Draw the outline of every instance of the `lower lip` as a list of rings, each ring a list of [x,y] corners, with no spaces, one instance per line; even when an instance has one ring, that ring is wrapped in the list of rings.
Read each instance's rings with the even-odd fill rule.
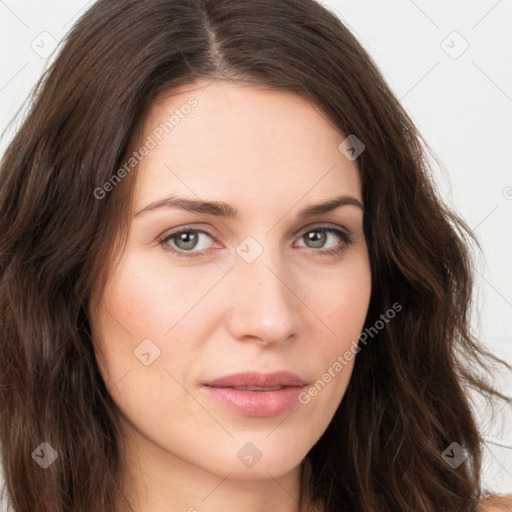
[[[284,387],[278,390],[270,391],[248,391],[238,390],[228,387],[216,387],[204,385],[200,388],[211,397],[225,407],[243,416],[260,417],[268,417],[277,416],[297,403],[300,393],[304,390],[306,386],[296,386]]]

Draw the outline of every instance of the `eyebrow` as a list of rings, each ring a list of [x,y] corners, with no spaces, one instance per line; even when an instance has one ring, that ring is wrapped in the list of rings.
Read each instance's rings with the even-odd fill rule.
[[[191,199],[175,196],[171,196],[151,203],[137,212],[134,216],[135,217],[148,212],[163,208],[179,208],[194,213],[207,214],[227,218],[238,218],[239,212],[233,207],[226,203],[218,201],[207,201]],[[348,205],[356,207],[364,211],[363,205],[359,200],[352,196],[343,195],[321,203],[308,206],[301,210],[297,216],[300,220],[311,216],[329,212],[342,206]]]

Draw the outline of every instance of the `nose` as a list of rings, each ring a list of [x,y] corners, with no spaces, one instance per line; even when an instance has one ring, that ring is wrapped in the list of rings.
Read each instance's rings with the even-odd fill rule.
[[[252,341],[265,345],[279,345],[289,343],[296,337],[300,324],[299,308],[301,303],[294,288],[298,287],[289,271],[285,267],[280,256],[277,251],[264,250],[262,254],[254,261],[249,263],[237,256],[230,277],[229,287],[230,309],[228,316],[229,331],[233,338],[242,341]]]

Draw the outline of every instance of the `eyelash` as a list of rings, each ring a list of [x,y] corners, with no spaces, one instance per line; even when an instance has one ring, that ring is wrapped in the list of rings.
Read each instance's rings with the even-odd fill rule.
[[[353,237],[351,232],[338,229],[326,226],[316,226],[303,232],[299,237],[299,239],[304,237],[307,233],[315,231],[321,231],[333,234],[338,236],[343,240],[343,244],[326,250],[320,250],[310,249],[315,253],[324,256],[333,256],[331,257],[341,256],[345,251],[353,242]],[[165,251],[180,257],[185,257],[189,258],[201,256],[205,251],[186,251],[175,249],[166,242],[168,242],[175,237],[184,233],[188,233],[192,232],[205,234],[213,239],[214,237],[209,233],[200,229],[184,227],[169,234],[162,238],[158,239],[159,243]]]

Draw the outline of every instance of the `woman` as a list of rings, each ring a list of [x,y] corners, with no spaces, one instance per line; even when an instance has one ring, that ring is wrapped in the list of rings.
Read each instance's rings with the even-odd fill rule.
[[[440,201],[429,178],[421,137],[358,42],[334,15],[312,0],[142,0],[102,1],[92,6],[69,34],[58,58],[38,85],[33,108],[3,158],[0,194],[2,238],[1,245],[1,443],[6,486],[15,511],[231,511],[387,511],[494,510],[480,486],[482,440],[469,402],[469,388],[508,401],[475,371],[483,357],[506,364],[479,346],[469,330],[472,271],[469,228]]]

